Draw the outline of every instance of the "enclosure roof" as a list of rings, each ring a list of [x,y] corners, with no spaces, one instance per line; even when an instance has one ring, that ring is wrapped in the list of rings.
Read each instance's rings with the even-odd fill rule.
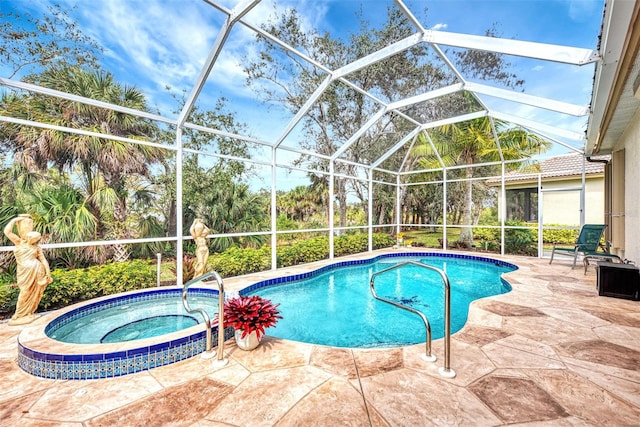
[[[415,27],[416,33],[335,69],[316,62],[272,35],[267,33],[251,23],[251,11],[261,1],[255,0],[242,2],[231,9],[214,0],[206,1],[227,16],[226,20],[185,107],[178,120],[180,124],[184,123],[192,106],[202,90],[232,28],[236,24],[243,25],[280,46],[284,51],[298,55],[300,61],[306,61],[326,71],[326,78],[313,92],[271,144],[275,147],[280,147],[300,124],[311,107],[318,102],[331,84],[341,82],[366,95],[376,106],[374,112],[364,126],[354,132],[330,157],[338,161],[362,137],[379,123],[392,117],[400,117],[413,125],[413,130],[397,137],[379,157],[365,162],[366,166],[384,169],[384,162],[397,152],[408,148],[419,134],[442,125],[457,123],[481,117],[496,119],[538,134],[543,137],[576,152],[583,152],[586,129],[574,126],[569,128],[558,125],[563,119],[556,116],[580,118],[586,123],[590,112],[589,106],[526,93],[472,80],[456,67],[448,49],[478,50],[492,52],[508,56],[523,57],[537,62],[562,64],[579,67],[594,63],[599,68],[601,57],[595,47],[591,49],[511,39],[457,33],[427,29],[406,1],[394,0],[395,5],[408,17]],[[349,79],[353,74],[418,45],[426,45],[441,58],[455,80],[449,85],[395,100],[383,100],[378,93],[366,90]],[[411,107],[423,103],[441,100],[461,92],[471,93],[480,107],[473,111],[463,111],[453,116],[424,120],[409,113]],[[531,117],[549,117],[549,121],[539,121]],[[378,7],[378,2],[367,4],[370,9]],[[517,114],[520,110],[531,112],[525,115]],[[540,109],[552,114],[540,114]],[[621,20],[622,16],[615,16],[615,20]],[[500,102],[487,102],[487,98]]]
[[[264,20],[257,8],[261,0],[243,0],[229,8],[228,1],[204,0],[204,13],[218,16],[220,23],[216,38],[178,116],[140,112],[142,116],[183,127],[189,127],[221,134],[220,130],[196,126],[189,122],[190,113],[198,103],[211,104],[212,95],[209,91],[212,83],[220,79],[221,73],[215,72],[230,45],[247,39],[234,39],[240,31],[257,35],[303,63],[324,73],[324,80],[313,90],[299,109],[281,121],[271,120],[271,114],[264,114],[262,118],[267,125],[260,128],[257,134],[230,135],[256,142],[264,146],[302,153],[299,133],[310,109],[320,101],[330,86],[339,84],[365,96],[371,111],[368,121],[336,144],[336,149],[326,160],[349,161],[371,168],[385,170],[387,159],[407,152],[420,134],[428,136],[431,129],[444,125],[484,117],[501,121],[537,134],[567,151],[587,154],[608,153],[638,105],[638,100],[633,97],[638,65],[637,55],[638,39],[638,2],[611,0],[605,3],[600,46],[580,47],[551,43],[461,33],[429,28],[419,17],[424,5],[422,1],[365,2],[362,9],[368,18],[384,14],[387,6],[396,8],[407,17],[414,27],[414,33],[347,63],[331,66],[315,59],[268,32],[261,25]],[[591,70],[593,85],[589,98],[577,103],[575,99],[555,99],[547,93],[529,93],[473,78],[454,64],[454,54],[463,51],[485,51],[528,61],[526,66],[536,69],[562,67]],[[387,99],[378,91],[359,86],[352,77],[361,71],[416,46],[424,47],[438,59],[451,77],[449,84],[419,93],[412,93],[398,99]],[[427,118],[414,114],[414,106],[450,101],[455,94],[471,94],[478,108],[443,117]],[[394,134],[378,154],[363,153],[347,158],[346,154],[357,149],[359,139],[395,120],[401,120],[410,130]],[[0,84],[60,96],[66,96],[57,92],[2,78]],[[127,112],[123,107],[106,105],[94,100],[80,99],[90,104]],[[570,85],[571,81],[562,81],[557,85]],[[266,135],[267,129],[274,134]]]

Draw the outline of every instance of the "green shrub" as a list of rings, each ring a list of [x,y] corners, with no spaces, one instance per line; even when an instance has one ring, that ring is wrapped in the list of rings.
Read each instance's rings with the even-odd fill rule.
[[[277,250],[278,267],[283,267],[312,262],[328,258],[329,254],[329,241],[328,237],[317,237],[295,243],[289,246],[282,247]]]
[[[155,264],[137,260],[133,261],[107,264],[99,268],[87,268],[90,279],[93,283],[98,283],[100,287],[100,295],[108,295],[121,292],[152,287],[156,285],[156,270]]]
[[[480,250],[491,252],[499,252],[500,250],[500,242],[498,241],[490,241],[484,240],[477,243],[476,242],[476,247]]]
[[[222,277],[227,277],[236,276],[269,269],[271,264],[270,249],[267,245],[258,249],[252,248],[244,248],[232,247],[221,253],[210,256],[207,265],[207,271],[216,271]]]
[[[544,229],[543,232],[543,241],[546,243],[553,243],[572,244],[576,242],[580,230],[564,229]]]
[[[500,228],[473,228],[473,234],[474,240],[491,241],[500,241]]]
[[[51,274],[54,281],[46,287],[39,308],[45,309],[62,307],[80,301],[90,299],[98,295],[98,285],[90,283],[86,269],[75,269],[71,270],[61,269],[54,269]]]
[[[526,229],[505,229],[505,253],[511,254],[528,255],[535,255],[537,252],[536,244],[537,238],[536,230]],[[504,223],[507,226],[523,226],[527,224],[520,221],[508,221]]]
[[[317,237],[296,243],[290,246],[284,247],[278,249],[278,267],[283,267],[327,259],[329,255],[329,237]],[[360,233],[362,234],[346,234],[334,237],[334,256],[342,256],[364,252],[368,250],[368,234]],[[377,249],[394,246],[395,240],[388,234],[375,233],[372,237],[373,249]]]
[[[578,236],[579,230],[567,229],[545,229],[543,232],[543,242],[550,243],[573,244],[576,240]],[[473,232],[474,234],[474,240],[486,242],[500,242],[500,228],[475,228]],[[528,224],[523,222],[513,221],[507,221],[504,225],[512,225],[523,226],[532,225],[537,227],[537,224]],[[534,238],[537,242],[537,230],[530,230],[528,231],[534,235]],[[513,235],[512,240],[516,241],[517,239]],[[563,225],[553,224],[555,226],[561,226]],[[508,233],[507,229],[504,233]]]
[[[193,278],[195,274],[195,267],[197,259],[196,257],[192,257],[188,255],[183,255],[182,272],[182,279],[183,285]],[[177,277],[177,265],[175,265],[168,268],[173,273],[174,277]]]
[[[221,253],[212,255],[209,259],[207,266],[207,271],[215,270],[223,277],[236,276],[270,269],[271,265],[270,247],[264,246],[258,249],[232,247]],[[277,249],[277,267],[285,267],[327,259],[329,255],[329,237],[314,237],[296,242],[286,246],[282,246]],[[335,237],[335,256],[342,256],[366,251],[368,247],[368,234],[346,234]],[[393,246],[395,242],[390,235],[375,233],[373,237],[373,248],[376,249]]]
[[[368,248],[368,240],[367,235],[361,234],[355,234],[351,235],[342,235],[337,237],[334,242],[334,252],[335,256],[342,256],[350,254],[358,253],[366,251]]]
[[[380,249],[390,247],[396,243],[395,239],[391,236],[387,234],[378,233],[374,233],[372,236],[373,249]]]
[[[293,219],[289,219],[286,214],[281,214],[277,216],[276,229],[279,230],[294,230],[298,229],[298,222],[294,221]],[[285,234],[279,235],[285,239],[290,240],[294,239],[294,233],[289,234]]]
[[[144,261],[137,260],[96,266],[83,269],[76,269],[72,270],[58,269],[52,271],[53,282],[46,288],[38,309],[60,308],[78,302],[101,296],[132,290],[151,287],[156,285],[156,272],[154,264]]]
[[[10,281],[8,277],[3,274],[0,278],[0,318],[8,317],[14,313],[16,305],[19,292],[18,287],[14,283],[10,283]]]
[[[53,282],[46,287],[39,305],[38,311],[61,308],[82,301],[101,296],[132,290],[151,287],[156,285],[156,271],[153,263],[137,260],[132,261],[102,265],[81,269],[56,269],[51,272]],[[0,317],[9,317],[14,313],[19,290],[16,285],[7,283],[8,280],[15,281],[15,277],[9,278],[3,275],[0,287]]]

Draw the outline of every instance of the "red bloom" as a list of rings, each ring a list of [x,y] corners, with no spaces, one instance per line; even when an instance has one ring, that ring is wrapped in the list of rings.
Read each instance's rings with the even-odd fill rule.
[[[271,301],[258,296],[239,296],[225,302],[224,313],[224,320],[225,326],[232,326],[236,329],[243,330],[242,338],[254,331],[256,331],[258,339],[263,335],[266,328],[273,326],[277,323],[278,319],[282,319],[277,308],[279,304],[274,305]]]

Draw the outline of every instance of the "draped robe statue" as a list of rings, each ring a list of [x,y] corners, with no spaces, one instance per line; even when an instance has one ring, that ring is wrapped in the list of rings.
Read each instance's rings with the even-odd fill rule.
[[[203,223],[201,219],[196,218],[190,228],[190,232],[196,244],[196,260],[193,278],[201,276],[205,273],[206,266],[209,255],[209,251],[206,237],[211,230]]]
[[[35,314],[45,289],[52,281],[49,264],[38,244],[41,238],[41,234],[33,230],[33,221],[29,215],[23,214],[9,221],[4,229],[5,235],[15,244],[14,253],[17,265],[17,285],[20,290],[15,312],[8,325],[16,325],[29,323],[38,318]],[[13,231],[15,224],[18,229],[18,236]]]

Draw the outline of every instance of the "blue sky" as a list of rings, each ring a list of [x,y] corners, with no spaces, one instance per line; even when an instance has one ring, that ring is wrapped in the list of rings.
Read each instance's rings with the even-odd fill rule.
[[[172,117],[176,106],[165,90],[168,85],[176,92],[189,92],[216,37],[224,15],[202,0],[0,0],[0,6],[39,16],[52,3],[78,7],[70,13],[85,33],[93,37],[107,49],[104,66],[119,82],[137,86],[163,114]],[[471,0],[405,0],[406,4],[419,19],[424,27],[444,31],[481,35],[494,24],[502,37],[530,41],[595,49],[602,19],[603,0],[509,0],[493,1]],[[251,43],[254,34],[243,27],[237,27],[232,33],[216,65],[201,101],[205,107],[220,96],[230,98],[229,109],[237,113],[239,120],[248,124],[250,135],[268,141],[275,140],[291,116],[285,111],[272,108],[267,111],[244,82],[243,61],[257,54]],[[292,0],[277,2],[276,8],[295,7],[308,27],[345,39],[359,29],[356,14],[360,9],[373,26],[385,18],[386,10],[394,2],[385,0]],[[583,105],[589,104],[593,74],[593,65],[578,68],[510,57],[514,71],[526,81],[525,92]],[[557,125],[579,131],[585,130],[586,118],[558,118],[520,106],[507,107],[517,109],[509,112],[527,115],[532,119],[556,121]],[[265,0],[245,17],[255,26],[265,22],[275,8],[271,0]],[[237,1],[223,0],[222,4],[232,8]]]

